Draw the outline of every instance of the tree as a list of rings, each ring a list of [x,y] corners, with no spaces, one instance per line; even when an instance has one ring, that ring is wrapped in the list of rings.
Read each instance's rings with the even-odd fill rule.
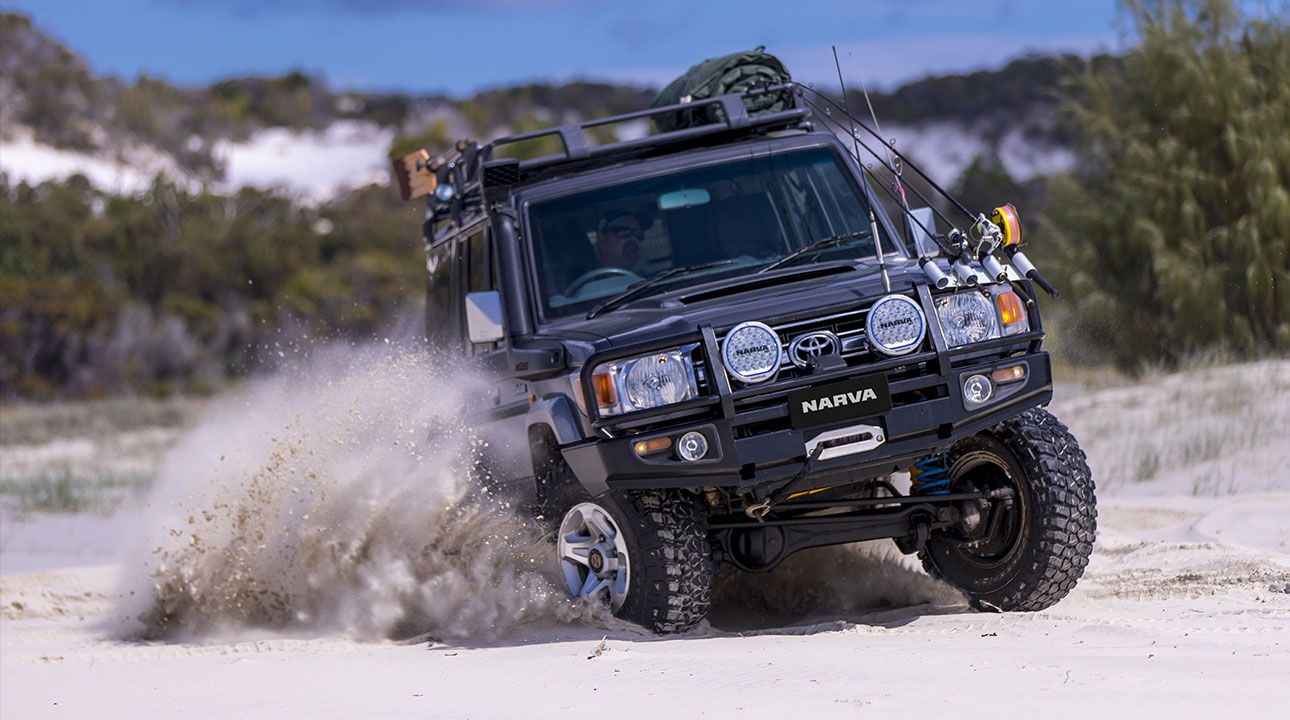
[[[1284,17],[1256,18],[1242,13],[1230,0],[1129,0],[1124,6],[1141,42],[1115,66],[1093,66],[1077,80],[1065,108],[1084,154],[1078,170],[1053,182],[1041,240],[1031,255],[1052,265],[1070,300],[1067,328],[1081,345],[1099,348],[1121,365],[1132,369],[1147,361],[1174,363],[1196,352],[1218,350],[1245,356],[1290,349],[1290,118],[1290,38]]]

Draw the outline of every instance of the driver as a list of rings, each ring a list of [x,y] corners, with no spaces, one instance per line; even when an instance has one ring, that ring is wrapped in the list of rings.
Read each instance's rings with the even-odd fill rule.
[[[644,233],[652,223],[650,219],[634,211],[618,209],[609,211],[602,215],[597,224],[594,244],[598,268],[618,268],[629,271],[634,270],[640,260]]]

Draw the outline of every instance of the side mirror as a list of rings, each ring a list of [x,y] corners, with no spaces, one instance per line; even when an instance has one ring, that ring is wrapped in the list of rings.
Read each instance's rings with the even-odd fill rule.
[[[907,220],[910,236],[913,240],[916,250],[920,256],[934,256],[940,253],[939,247],[927,232],[936,233],[935,219],[932,207],[922,207],[920,208],[910,208]]]
[[[465,305],[468,335],[471,343],[488,343],[501,341],[504,337],[501,296],[498,291],[481,291],[466,294]]]

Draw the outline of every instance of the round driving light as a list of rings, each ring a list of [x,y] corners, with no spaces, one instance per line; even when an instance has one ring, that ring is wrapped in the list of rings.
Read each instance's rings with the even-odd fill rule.
[[[759,322],[745,322],[732,329],[726,336],[722,343],[722,357],[727,371],[737,379],[745,383],[755,383],[767,380],[774,376],[781,364],[782,349],[778,335],[768,326]]]
[[[677,454],[682,460],[693,462],[701,459],[706,455],[708,448],[708,441],[702,433],[695,431],[691,431],[682,435],[676,445]]]
[[[436,186],[434,193],[437,200],[445,203],[451,201],[455,195],[455,190],[453,186],[445,183]]]
[[[965,381],[963,389],[964,399],[968,405],[979,405],[985,403],[992,397],[994,388],[989,378],[980,374],[976,374],[971,376]]]
[[[919,347],[926,333],[926,324],[922,310],[914,300],[904,295],[889,295],[878,300],[871,308],[866,321],[866,331],[871,345],[878,351],[890,356],[906,355]]]

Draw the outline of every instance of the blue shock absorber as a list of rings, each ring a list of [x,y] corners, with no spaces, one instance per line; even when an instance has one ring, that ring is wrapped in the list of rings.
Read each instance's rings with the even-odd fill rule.
[[[910,495],[929,495],[948,494],[950,490],[950,476],[946,455],[939,453],[925,456],[916,460],[910,469],[911,486]]]

